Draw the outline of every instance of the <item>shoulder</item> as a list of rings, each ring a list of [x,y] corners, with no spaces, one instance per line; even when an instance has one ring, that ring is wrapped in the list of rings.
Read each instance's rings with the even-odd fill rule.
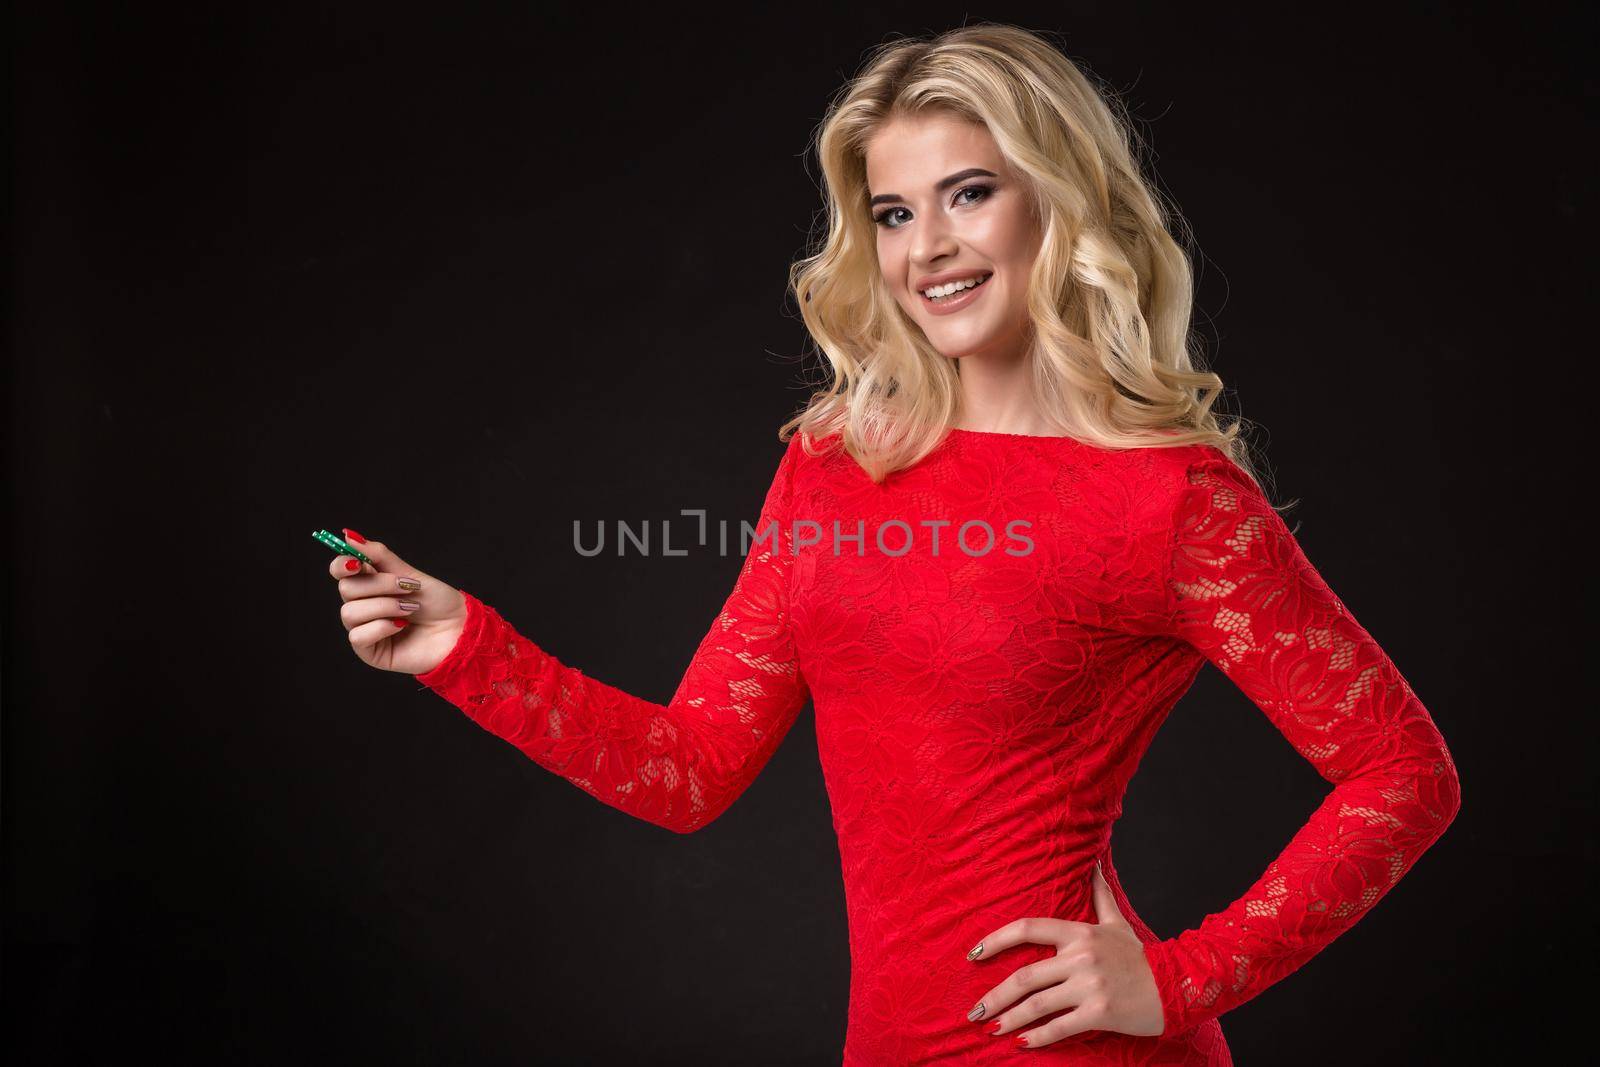
[[[782,464],[794,476],[803,475],[814,478],[824,476],[827,472],[839,466],[841,462],[854,463],[843,447],[843,434],[835,431],[819,438],[797,429],[788,440]]]
[[[1207,444],[1156,446],[1119,450],[1103,466],[1117,480],[1117,492],[1128,499],[1133,527],[1158,539],[1169,535],[1175,525],[1184,524],[1184,516],[1198,509],[1207,510],[1217,506],[1238,507],[1242,498],[1256,498],[1262,495],[1253,478],[1217,447]]]
[[[801,430],[795,430],[784,444],[784,451],[780,461],[781,465],[787,469],[813,464],[830,450],[838,438],[837,434],[821,439],[812,436]]]
[[[788,439],[778,465],[776,480],[791,497],[805,492],[807,488],[827,478],[831,454],[837,450],[838,434],[819,440],[797,429]]]
[[[1221,450],[1211,444],[1188,444],[1176,446],[1153,446],[1126,450],[1129,477],[1142,478],[1176,493],[1182,493],[1198,480],[1216,473],[1235,472],[1239,478],[1250,481],[1250,476]]]
[[[1088,446],[1094,457],[1093,467],[1124,486],[1137,489],[1142,496],[1180,493],[1194,468],[1212,463],[1231,463],[1221,451],[1210,445],[1186,444],[1182,445],[1158,445],[1113,449]]]

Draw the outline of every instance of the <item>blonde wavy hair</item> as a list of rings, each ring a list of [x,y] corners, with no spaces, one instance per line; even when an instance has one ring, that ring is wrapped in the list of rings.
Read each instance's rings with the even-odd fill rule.
[[[935,448],[961,413],[958,362],[940,354],[887,290],[878,265],[865,165],[867,143],[881,127],[898,117],[940,112],[985,125],[1025,188],[1042,227],[1042,243],[1028,283],[1032,383],[1042,414],[1061,432],[1107,449],[1212,444],[1259,482],[1239,418],[1222,426],[1212,409],[1224,385],[1191,348],[1192,269],[1169,224],[1190,238],[1186,223],[1142,176],[1125,107],[1043,36],[1014,26],[978,22],[928,38],[897,38],[875,48],[859,73],[836,94],[813,138],[822,173],[827,232],[789,269],[789,284],[812,340],[832,369],[831,379],[778,432],[781,441],[800,431],[813,440],[834,434],[875,482],[917,462]]]

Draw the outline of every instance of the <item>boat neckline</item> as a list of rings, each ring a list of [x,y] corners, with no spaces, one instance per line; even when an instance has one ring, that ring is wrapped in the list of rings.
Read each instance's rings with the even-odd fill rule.
[[[963,434],[976,437],[999,438],[1022,440],[1050,441],[1054,440],[1077,441],[1078,439],[1070,435],[1040,435],[1008,433],[995,431],[982,431],[951,427],[949,432],[953,434]]]

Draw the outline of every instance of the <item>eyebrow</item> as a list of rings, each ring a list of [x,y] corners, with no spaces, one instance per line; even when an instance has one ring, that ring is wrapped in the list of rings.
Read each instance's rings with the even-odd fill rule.
[[[934,187],[936,192],[942,192],[959,183],[978,176],[997,177],[993,172],[977,167],[972,167],[953,174],[939,181]],[[868,204],[869,208],[887,202],[902,202],[904,198],[897,194],[885,193],[871,197]]]

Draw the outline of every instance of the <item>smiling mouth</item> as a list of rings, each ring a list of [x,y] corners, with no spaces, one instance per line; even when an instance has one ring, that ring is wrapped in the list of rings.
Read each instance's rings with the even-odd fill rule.
[[[992,272],[982,276],[979,282],[975,285],[966,287],[941,297],[929,298],[919,289],[918,295],[933,304],[937,305],[947,302],[959,300],[965,295],[973,292],[985,285],[993,276]]]

